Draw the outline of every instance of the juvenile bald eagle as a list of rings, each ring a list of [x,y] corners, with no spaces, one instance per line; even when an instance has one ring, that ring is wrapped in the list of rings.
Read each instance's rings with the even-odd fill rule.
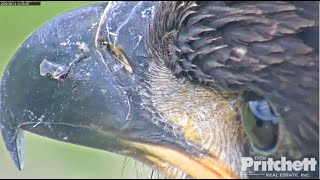
[[[318,76],[319,70],[319,6],[318,2],[233,2],[222,1],[218,2],[113,2],[88,6],[63,14],[47,23],[34,32],[19,48],[7,66],[1,83],[0,126],[5,144],[18,168],[23,167],[23,130],[58,140],[104,150],[132,157],[145,163],[171,177],[215,178],[260,177],[246,173],[241,168],[241,157],[253,157],[262,155],[276,159],[285,157],[289,160],[300,160],[307,157],[319,159],[319,80]],[[318,165],[311,177],[318,177]]]

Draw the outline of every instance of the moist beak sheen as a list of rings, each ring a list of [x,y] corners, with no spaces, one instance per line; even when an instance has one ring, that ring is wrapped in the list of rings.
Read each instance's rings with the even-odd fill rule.
[[[0,121],[2,135],[7,149],[18,168],[23,169],[23,130],[57,140],[131,156],[158,168],[165,163],[169,163],[193,177],[238,177],[230,171],[217,159],[209,161],[198,156],[203,153],[195,146],[189,145],[183,136],[174,134],[164,128],[164,124],[154,122],[155,118],[162,117],[143,111],[141,99],[137,87],[145,81],[144,73],[148,67],[148,58],[144,41],[146,28],[141,28],[151,19],[154,2],[129,2],[127,3],[104,3],[85,7],[68,12],[50,21],[31,34],[19,48],[10,61],[5,71],[1,82]],[[122,13],[121,17],[114,17],[117,11]],[[110,29],[115,30],[119,34],[109,33]]]

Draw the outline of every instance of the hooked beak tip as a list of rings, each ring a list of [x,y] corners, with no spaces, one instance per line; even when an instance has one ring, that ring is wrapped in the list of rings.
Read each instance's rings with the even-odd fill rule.
[[[2,134],[5,145],[9,153],[17,168],[21,171],[23,168],[23,164],[24,146],[23,142],[24,140],[24,135],[22,130],[18,129],[19,130],[15,130],[9,129],[11,130],[7,130],[4,128],[0,131],[2,131]]]

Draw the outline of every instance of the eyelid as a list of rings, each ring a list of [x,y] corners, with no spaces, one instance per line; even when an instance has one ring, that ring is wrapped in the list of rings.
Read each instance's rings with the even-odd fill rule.
[[[269,101],[263,100],[258,100],[256,101],[249,101],[248,104],[251,111],[256,117],[264,121],[271,121],[274,123],[272,124],[277,124],[279,122],[279,118],[272,112],[271,107],[268,102]]]

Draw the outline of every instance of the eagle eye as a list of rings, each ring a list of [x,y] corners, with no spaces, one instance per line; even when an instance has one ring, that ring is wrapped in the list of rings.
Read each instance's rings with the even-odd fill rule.
[[[275,114],[267,100],[262,100],[255,100],[246,102],[244,106],[242,111],[243,117],[242,116],[243,121],[243,125],[246,133],[255,149],[260,150],[265,152],[269,152],[275,148],[278,137],[278,131],[279,117]]]

